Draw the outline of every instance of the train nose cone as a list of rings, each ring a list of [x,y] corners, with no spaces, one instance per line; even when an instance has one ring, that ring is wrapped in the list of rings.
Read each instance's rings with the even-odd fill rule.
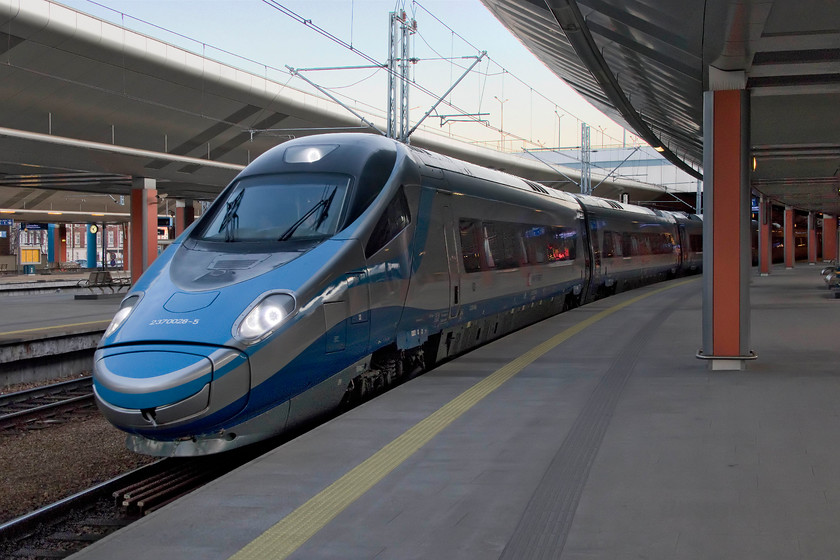
[[[128,352],[105,357],[96,361],[94,379],[99,396],[114,406],[131,409],[149,409],[167,405],[180,401],[197,393],[212,380],[213,367],[211,361],[206,357],[187,353],[167,351],[143,351],[139,352]]]
[[[231,349],[205,349],[206,355],[192,352],[196,347],[183,348],[177,345],[170,347],[125,347],[98,351],[94,364],[94,389],[100,410],[115,426],[130,432],[158,432],[176,437],[173,427],[188,421],[192,421],[227,407],[228,412],[233,413],[242,408],[247,400],[250,383],[250,374],[247,357],[239,352]]]

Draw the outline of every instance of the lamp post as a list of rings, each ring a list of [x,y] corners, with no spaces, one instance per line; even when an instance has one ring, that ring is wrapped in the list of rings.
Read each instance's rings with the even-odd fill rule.
[[[554,110],[555,114],[558,118],[558,151],[562,146],[561,125],[561,120],[564,115],[565,117],[565,114],[562,115],[558,113],[556,109]]]
[[[497,96],[493,97],[500,103],[501,111],[501,116],[500,121],[501,119],[500,130],[500,150],[503,151],[504,147],[504,103],[510,100],[507,98],[502,100]]]

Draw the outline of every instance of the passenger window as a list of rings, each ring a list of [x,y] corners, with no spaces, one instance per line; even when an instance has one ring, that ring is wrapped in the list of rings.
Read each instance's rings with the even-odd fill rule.
[[[369,257],[381,249],[406,227],[410,222],[411,218],[408,203],[402,187],[400,189],[388,205],[376,225],[371,235],[365,248],[365,256]]]
[[[466,272],[476,272],[481,270],[480,254],[478,246],[478,228],[475,221],[461,219],[459,222],[459,229],[463,263]]]
[[[460,219],[460,239],[465,272],[476,272],[483,270],[516,268],[530,264],[541,264],[547,262],[572,261],[576,256],[577,229],[572,227],[552,226],[506,222],[480,222],[476,220]]]

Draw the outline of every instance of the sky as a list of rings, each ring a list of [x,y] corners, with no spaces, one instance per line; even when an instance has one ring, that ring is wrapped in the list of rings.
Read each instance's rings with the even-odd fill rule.
[[[460,138],[481,141],[490,147],[510,150],[579,145],[581,122],[590,124],[592,147],[620,144],[625,138],[623,129],[595,109],[545,67],[477,0],[307,0],[114,0],[60,0],[62,4],[221,61],[306,91],[313,91],[303,80],[292,76],[285,68],[331,68],[372,65],[359,52],[383,63],[387,59],[389,11],[405,11],[408,18],[417,20],[417,31],[411,38],[411,55],[419,60],[412,68],[412,78],[432,95],[412,88],[409,96],[410,118],[412,127],[484,50],[488,54],[447,97],[453,105],[484,122],[457,120],[440,125],[444,119],[429,117],[424,123]],[[305,70],[306,77],[352,104],[384,112],[387,96],[387,73],[380,68]],[[456,110],[441,104],[437,114],[454,114]],[[312,29],[320,28],[345,46]],[[626,138],[629,143],[636,138],[628,132]],[[311,27],[300,21],[309,19]]]

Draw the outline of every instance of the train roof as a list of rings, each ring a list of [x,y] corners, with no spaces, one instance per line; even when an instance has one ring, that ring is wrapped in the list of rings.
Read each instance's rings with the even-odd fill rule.
[[[518,189],[523,191],[541,194],[574,205],[578,204],[574,196],[567,192],[557,190],[527,179],[498,170],[480,166],[413,146],[409,146],[414,156],[419,162],[428,167],[492,182],[501,185]]]
[[[611,209],[634,213],[649,216],[654,216],[662,218],[670,222],[676,222],[676,217],[673,212],[664,211],[616,201],[615,200],[605,199],[589,195],[575,194],[574,196],[583,204],[588,207]]]

